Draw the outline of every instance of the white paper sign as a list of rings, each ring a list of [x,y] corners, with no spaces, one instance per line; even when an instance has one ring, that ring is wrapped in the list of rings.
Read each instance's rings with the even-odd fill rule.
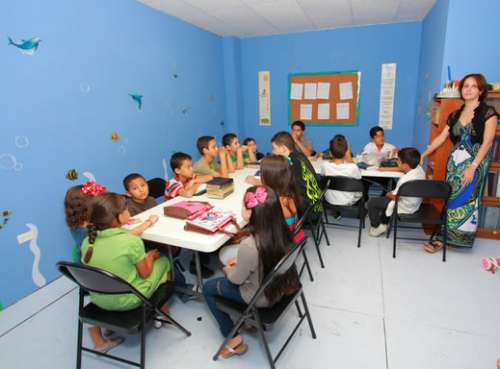
[[[340,100],[348,100],[353,98],[353,89],[352,82],[345,82],[339,84],[339,90]]]
[[[318,104],[318,118],[319,120],[324,119],[330,119],[330,103],[325,103],[323,104]]]
[[[305,87],[304,99],[316,99],[317,97],[317,84],[315,83],[307,83],[306,82]]]
[[[349,103],[337,103],[336,106],[336,116],[338,120],[349,119],[350,105]]]
[[[317,98],[320,99],[329,99],[330,93],[330,83],[326,82],[319,82],[317,85]]]
[[[258,82],[259,104],[259,125],[270,126],[271,124],[271,116],[270,109],[271,105],[270,100],[270,71],[259,71],[258,74]]]
[[[388,64],[382,64],[381,73],[380,100],[379,116],[379,120],[378,125],[385,129],[392,129],[393,125],[393,119],[394,97],[396,78],[396,69],[397,67],[395,63]]]
[[[300,107],[300,119],[303,120],[312,120],[312,104],[301,104]]]
[[[303,95],[303,84],[296,83],[292,83],[291,86],[290,99],[293,100],[301,100]]]

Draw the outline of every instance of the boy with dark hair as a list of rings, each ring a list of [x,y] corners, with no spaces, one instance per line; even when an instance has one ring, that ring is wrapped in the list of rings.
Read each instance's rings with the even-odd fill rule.
[[[389,143],[385,142],[385,136],[383,128],[379,126],[375,126],[370,129],[369,133],[372,141],[363,147],[362,155],[378,155],[380,158],[394,155],[398,150],[395,146]]]
[[[386,193],[385,197],[371,198],[368,202],[368,214],[370,219],[371,227],[369,231],[370,236],[377,237],[383,234],[387,231],[389,220],[394,210],[396,194],[401,185],[409,181],[425,179],[425,173],[419,164],[420,160],[420,154],[418,150],[414,148],[408,147],[400,150],[398,154],[399,164],[400,170],[405,174],[400,178],[394,191]],[[412,214],[419,210],[423,198],[411,197],[401,197],[398,202],[398,213],[407,214]]]
[[[192,197],[198,190],[200,184],[209,181],[213,178],[211,175],[197,176],[193,173],[192,159],[190,155],[181,152],[177,152],[171,156],[170,165],[175,176],[166,182],[165,193],[165,199],[169,200],[177,196],[188,197]]]
[[[282,131],[274,135],[271,141],[273,154],[284,156],[289,160],[295,184],[299,197],[299,211],[301,215],[308,207],[319,199],[321,195],[321,191],[319,187],[315,171],[309,160],[301,151],[297,150],[294,139],[292,137],[289,132]],[[323,207],[319,206],[313,210],[316,213],[320,213]]]
[[[141,174],[136,173],[132,173],[123,178],[123,185],[126,192],[126,199],[127,205],[129,212],[132,217],[136,215],[157,205],[156,201],[153,197],[149,196],[149,188],[148,184],[145,179]]]
[[[228,133],[223,136],[222,140],[222,144],[226,149],[228,153],[229,158],[236,167],[236,169],[242,169],[245,163],[250,162],[256,162],[256,159],[254,153],[248,151],[248,147],[244,145],[240,145],[238,137],[233,133]]]
[[[294,121],[291,126],[292,131],[291,135],[296,145],[306,156],[310,156],[314,155],[313,144],[311,140],[304,135],[305,129],[305,124],[301,121]]]
[[[215,177],[227,177],[229,172],[234,172],[234,168],[233,164],[229,158],[226,148],[222,147],[218,148],[214,136],[201,136],[197,141],[197,147],[199,152],[202,157],[197,161],[193,167],[194,173],[198,175],[209,175]],[[220,164],[215,160],[219,156]]]
[[[324,176],[340,176],[361,179],[361,173],[357,165],[353,162],[348,142],[343,135],[336,135],[330,142],[329,148],[332,159],[329,161],[323,161],[321,168],[321,174]],[[349,206],[354,204],[361,198],[362,194],[361,192],[348,192],[333,190],[327,190],[325,197],[327,202],[333,205],[340,205]]]
[[[250,152],[254,153],[255,157],[257,161],[261,160],[264,156],[265,155],[259,152],[258,153],[256,141],[255,139],[251,137],[247,137],[243,142],[244,145],[247,146],[249,154]]]

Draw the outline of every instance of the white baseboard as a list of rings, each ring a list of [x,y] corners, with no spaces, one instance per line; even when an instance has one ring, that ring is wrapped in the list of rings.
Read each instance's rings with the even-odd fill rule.
[[[0,312],[0,337],[2,336],[40,311],[52,303],[72,290],[76,288],[76,285],[66,277],[60,277],[10,306]]]

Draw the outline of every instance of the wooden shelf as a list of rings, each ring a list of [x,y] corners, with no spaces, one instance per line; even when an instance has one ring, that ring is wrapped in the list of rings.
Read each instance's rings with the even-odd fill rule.
[[[480,238],[495,239],[500,239],[500,229],[499,229],[479,228],[477,231],[476,236]]]
[[[489,172],[500,172],[500,162],[492,162],[491,164],[490,162]]]
[[[489,197],[485,196],[484,198],[483,196],[482,202],[483,206],[494,207],[500,207],[500,198],[498,197]]]

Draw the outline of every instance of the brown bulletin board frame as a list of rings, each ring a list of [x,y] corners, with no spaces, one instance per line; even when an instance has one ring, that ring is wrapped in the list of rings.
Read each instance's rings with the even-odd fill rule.
[[[328,126],[332,125],[345,126],[357,126],[359,119],[359,104],[360,88],[361,72],[357,70],[352,70],[348,71],[334,72],[311,73],[289,74],[288,81],[288,97],[289,103],[288,116],[289,124],[297,120],[303,121],[305,125],[314,126]],[[318,83],[321,82],[326,82],[330,83],[329,99],[309,99],[291,100],[291,87],[292,83],[298,83],[302,84],[309,83]],[[339,120],[334,118],[336,114],[336,103],[345,103],[350,102],[349,119],[343,119]],[[340,100],[339,84],[345,82],[352,82],[352,99],[346,100]],[[300,104],[312,104],[312,119],[308,120],[300,119]],[[330,103],[330,119],[318,119],[318,104],[323,104]]]

